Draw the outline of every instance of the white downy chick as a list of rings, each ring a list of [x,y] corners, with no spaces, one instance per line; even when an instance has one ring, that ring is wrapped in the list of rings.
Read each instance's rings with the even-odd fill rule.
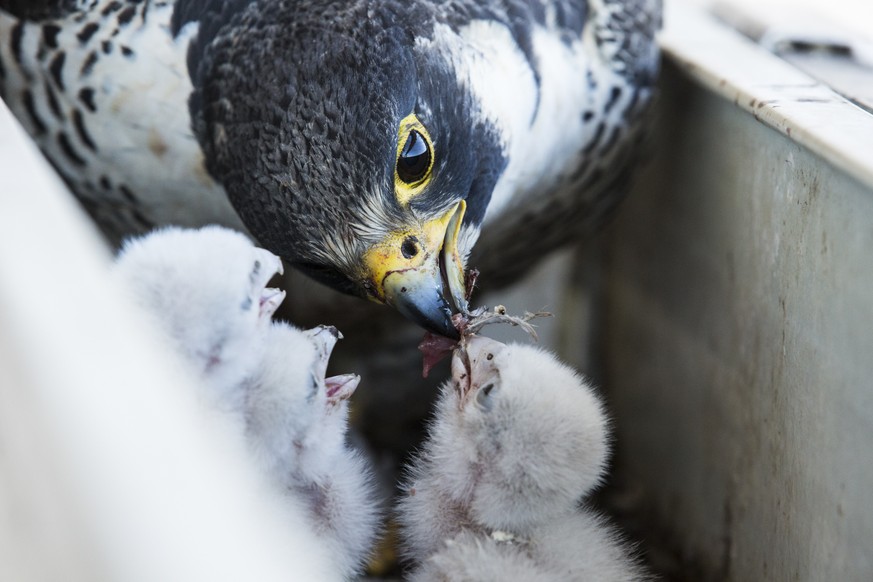
[[[600,515],[584,508],[550,520],[535,528],[527,539],[517,538],[503,531],[496,531],[489,535],[466,530],[444,543],[441,549],[426,558],[408,579],[412,582],[501,582],[508,580],[547,582],[587,581],[608,582],[637,582],[651,579],[633,557],[633,549],[624,544],[616,530]]]
[[[595,515],[577,507],[578,501],[592,491],[603,478],[608,454],[608,425],[601,403],[581,377],[546,351],[528,345],[505,345],[483,337],[475,337],[453,355],[452,381],[444,384],[424,451],[411,470],[407,491],[397,508],[407,556],[423,566],[415,573],[416,579],[475,579],[498,579],[504,565],[518,561],[530,567],[535,564],[541,578],[612,580],[638,580],[645,577],[615,534]],[[481,574],[489,555],[501,556],[494,562],[495,573]],[[450,576],[436,567],[440,564],[454,564]],[[474,548],[469,547],[469,532],[478,540]],[[562,540],[555,532],[567,530],[568,537]]]
[[[481,336],[468,342],[469,367],[462,353],[456,352],[452,361],[452,381],[443,385],[424,452],[411,471],[408,496],[404,497],[400,507],[407,545],[414,558],[429,555],[467,523],[524,536],[540,523],[573,509],[578,499],[594,488],[602,478],[608,451],[606,421],[600,402],[574,371],[556,361],[552,355],[528,345],[505,345]]]
[[[255,246],[242,234],[220,227],[206,227],[198,230],[166,228],[125,243],[114,270],[137,302],[173,342],[173,346],[205,382],[204,402],[212,409],[223,411],[234,425],[275,489],[291,504],[301,503],[310,513],[309,529],[329,546],[338,571],[348,578],[364,564],[377,531],[378,515],[369,476],[362,459],[345,445],[349,399],[359,383],[359,376],[347,375],[325,378],[329,357],[339,335],[335,328],[318,327],[306,332],[270,319],[286,295],[283,291],[266,287],[270,279],[283,268],[277,256]]]
[[[371,552],[378,528],[377,502],[369,473],[361,456],[346,444],[348,401],[361,379],[356,375],[350,374],[324,378],[329,358],[335,342],[341,337],[335,328],[322,326],[303,332],[285,324],[274,323],[268,331],[263,361],[259,372],[251,381],[247,391],[246,418],[248,440],[262,466],[268,471],[284,493],[302,499],[309,512],[312,528],[329,546],[329,551],[341,573],[348,578],[359,572]]]
[[[443,548],[423,561],[417,569],[405,579],[409,582],[500,582],[513,581],[536,582],[566,582],[566,578],[543,567],[518,548],[488,536],[463,531],[451,540],[447,540]]]
[[[284,291],[267,287],[269,279],[283,271],[280,259],[268,251],[255,247],[245,235],[222,227],[212,226],[195,230],[173,227],[157,230],[145,236],[126,241],[115,264],[115,272],[132,296],[174,343],[173,347],[195,370],[206,383],[208,402],[222,411],[241,411],[243,394],[240,388],[243,380],[253,372],[260,360],[265,331],[271,325],[271,317],[284,298]]]

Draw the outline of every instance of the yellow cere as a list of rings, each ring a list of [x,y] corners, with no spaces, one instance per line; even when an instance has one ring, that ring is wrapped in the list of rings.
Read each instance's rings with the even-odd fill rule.
[[[419,268],[435,254],[441,251],[448,226],[459,205],[456,204],[440,217],[421,224],[419,228],[408,228],[390,233],[383,239],[368,249],[363,255],[364,277],[371,282],[373,295],[369,298],[382,304],[385,300],[384,280],[390,273]],[[414,246],[415,252],[407,257],[403,253],[405,243]]]
[[[394,174],[395,194],[401,207],[406,207],[412,199],[423,191],[431,180],[435,154],[432,140],[427,130],[415,114],[411,113],[400,121],[399,126],[395,161],[399,159],[410,134],[415,129],[424,139],[430,152],[430,159],[426,171],[421,179],[411,184],[404,182],[398,174],[396,162]]]

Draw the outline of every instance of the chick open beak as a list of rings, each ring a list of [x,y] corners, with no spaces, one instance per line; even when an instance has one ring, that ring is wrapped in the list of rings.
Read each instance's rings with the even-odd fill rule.
[[[283,301],[286,295],[285,291],[277,288],[268,287],[269,281],[277,275],[282,275],[284,270],[281,260],[270,252],[263,249],[256,249],[257,262],[251,276],[251,282],[254,288],[254,296],[257,300],[257,304],[259,311],[259,316],[262,321],[270,320]]]
[[[392,306],[406,317],[432,332],[451,338],[458,338],[459,334],[452,322],[452,315],[457,312],[467,312],[465,293],[464,270],[458,247],[458,238],[467,204],[462,200],[439,217],[423,224],[420,229],[411,229],[392,233],[365,254],[364,261],[373,299]]]
[[[312,341],[316,348],[317,358],[312,372],[316,380],[323,380],[328,403],[335,405],[350,398],[355,391],[360,381],[360,377],[356,374],[344,374],[328,377],[326,375],[329,360],[333,349],[338,340],[344,337],[335,327],[321,325],[303,332]]]
[[[451,366],[452,380],[459,397],[459,406],[463,408],[468,399],[482,387],[500,381],[500,371],[494,357],[505,348],[504,344],[486,337],[476,336],[461,344],[453,354]]]
[[[337,404],[350,398],[355,391],[360,381],[360,377],[356,374],[343,374],[325,378],[325,383],[327,394],[328,402],[332,404]]]

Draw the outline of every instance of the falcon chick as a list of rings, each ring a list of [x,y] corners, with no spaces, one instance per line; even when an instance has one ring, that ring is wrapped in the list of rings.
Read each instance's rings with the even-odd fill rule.
[[[308,508],[313,531],[329,545],[336,566],[346,579],[359,572],[370,555],[378,529],[378,504],[368,468],[360,454],[349,447],[346,441],[348,422],[348,399],[354,392],[360,379],[357,375],[349,374],[324,378],[330,353],[340,335],[335,328],[322,326],[303,332],[284,323],[274,323],[267,332],[266,349],[258,371],[247,385],[246,421],[249,444],[261,464],[285,493],[303,500]],[[301,362],[313,362],[305,366]]]
[[[126,241],[116,260],[115,273],[136,302],[172,340],[174,349],[190,364],[205,382],[210,403],[224,410],[242,410],[243,404],[242,382],[257,369],[272,316],[285,297],[284,291],[266,286],[271,278],[282,272],[282,262],[269,251],[255,247],[246,236],[228,229],[213,226],[195,230],[170,227]]]
[[[601,403],[581,377],[546,352],[527,345],[505,345],[483,337],[473,337],[452,356],[452,380],[443,385],[428,439],[418,460],[414,464],[397,510],[408,557],[422,566],[417,575],[422,579],[478,579],[484,563],[493,562],[494,571],[483,579],[500,579],[498,574],[516,563],[538,570],[544,578],[573,580],[639,580],[645,576],[613,530],[597,514],[577,504],[599,484],[604,475],[608,453],[608,425]]]
[[[445,547],[430,556],[407,578],[408,582],[501,582],[511,580],[545,582],[566,582],[567,578],[545,568],[517,548],[504,542],[485,536],[477,535],[469,531],[465,531],[445,542]]]
[[[468,262],[482,270],[485,285],[511,281],[555,247],[592,230],[618,201],[635,154],[659,65],[655,35],[661,21],[661,0],[411,0],[0,0],[0,94],[109,237],[150,230],[154,225],[220,223],[249,231],[259,243],[307,274],[337,290],[391,306],[429,330],[457,338],[450,316],[467,310],[464,286]]]
[[[308,508],[310,530],[330,547],[338,573],[348,578],[360,570],[368,556],[378,528],[377,504],[367,469],[359,455],[346,445],[348,401],[361,379],[353,374],[325,377],[332,349],[340,336],[335,328],[322,326],[306,331],[270,319],[284,297],[284,292],[267,287],[268,281],[283,270],[276,255],[254,246],[244,235],[221,227],[206,227],[199,230],[167,228],[125,243],[114,270],[137,302],[173,342],[173,346],[205,382],[207,404],[226,413],[240,430],[239,434],[279,496]]]

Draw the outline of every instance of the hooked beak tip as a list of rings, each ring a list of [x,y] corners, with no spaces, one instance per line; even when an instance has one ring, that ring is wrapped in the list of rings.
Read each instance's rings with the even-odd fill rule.
[[[430,332],[455,340],[459,339],[460,335],[452,320],[452,310],[440,293],[426,302],[404,301],[396,301],[393,306],[404,316]]]

